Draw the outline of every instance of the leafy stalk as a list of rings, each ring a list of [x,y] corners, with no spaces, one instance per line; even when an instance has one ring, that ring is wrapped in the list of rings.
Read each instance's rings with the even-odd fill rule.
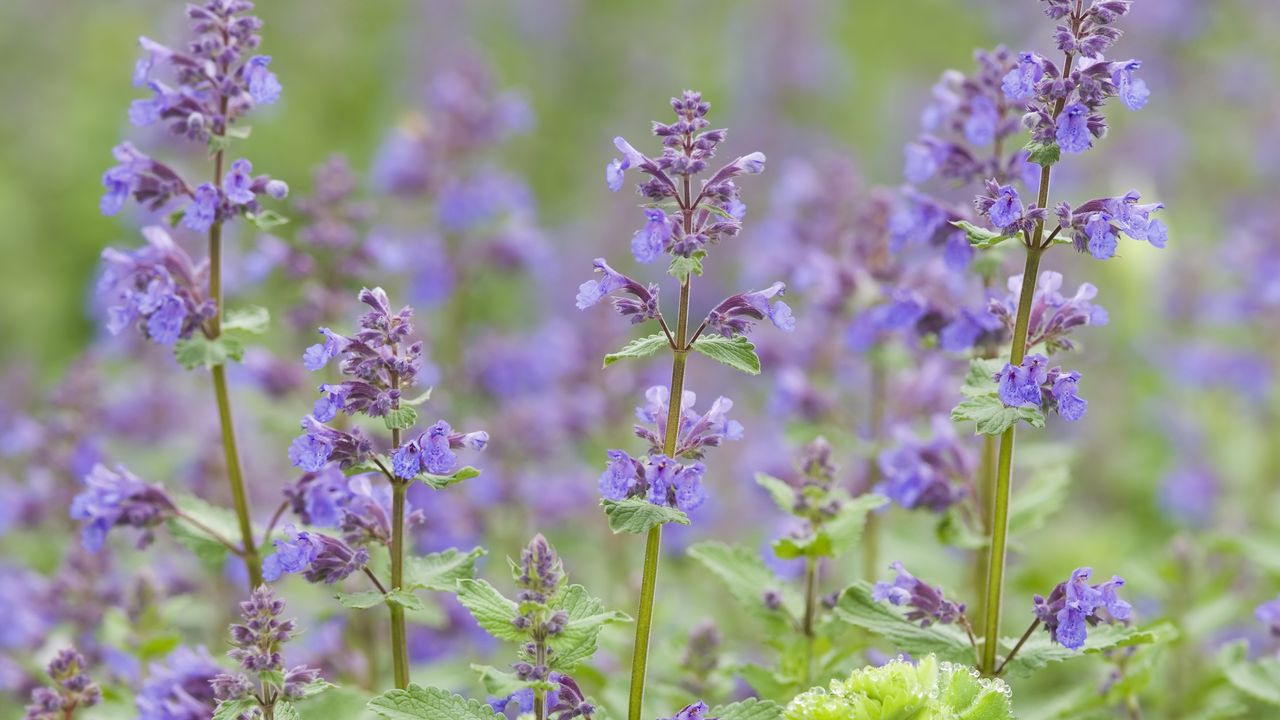
[[[406,496],[408,482],[386,473],[392,484],[392,536],[389,548],[392,591],[403,588],[403,566],[404,560]],[[390,616],[394,677],[396,688],[405,690],[409,684],[409,666],[405,617],[405,609],[400,603],[392,602],[388,604]],[[391,431],[392,448],[399,448],[401,440],[401,430],[394,427]],[[391,382],[393,389],[399,390],[400,382],[398,374],[392,373]],[[399,408],[399,400],[393,402],[393,408]]]

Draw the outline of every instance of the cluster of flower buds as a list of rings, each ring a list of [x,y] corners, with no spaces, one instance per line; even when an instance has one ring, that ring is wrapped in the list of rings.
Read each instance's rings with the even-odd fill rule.
[[[1133,614],[1131,605],[1118,597],[1117,591],[1126,582],[1117,576],[1104,583],[1089,585],[1092,568],[1084,567],[1074,571],[1068,581],[1058,584],[1047,598],[1039,595],[1034,596],[1034,615],[1047,629],[1052,640],[1069,649],[1077,650],[1085,644],[1088,628],[1103,622],[1128,622]]]
[[[620,136],[613,142],[624,157],[610,161],[606,169],[606,183],[614,193],[621,189],[626,171],[635,168],[651,178],[638,186],[638,192],[654,204],[645,210],[646,223],[633,237],[631,245],[634,258],[646,264],[667,253],[687,257],[722,239],[737,236],[746,211],[733,178],[745,174],[759,174],[764,170],[765,156],[758,151],[737,158],[702,181],[696,197],[689,197],[688,186],[694,176],[705,171],[718,146],[725,138],[727,130],[708,130],[709,122],[706,117],[711,105],[703,101],[699,93],[687,91],[679,98],[672,98],[671,105],[677,116],[676,122],[668,124],[659,122],[653,123],[653,134],[662,139],[663,153],[657,158],[646,157]],[[680,214],[670,216],[661,208],[675,206]]]
[[[1007,138],[1019,131],[1020,106],[1009,102],[1002,87],[1005,78],[1018,65],[1015,56],[1007,48],[999,47],[991,51],[980,50],[975,53],[978,70],[970,77],[954,70],[947,71],[933,89],[933,101],[922,114],[921,122],[924,132],[916,141],[906,146],[904,175],[909,183],[919,184],[934,178],[964,184],[986,177],[1013,178],[1025,177],[1028,166],[1026,150],[1019,149],[1002,156],[997,150]]]
[[[321,533],[298,530],[290,524],[284,528],[285,538],[274,540],[276,552],[263,560],[263,577],[269,581],[275,581],[287,573],[302,573],[307,582],[333,584],[366,566],[369,560],[368,552],[363,548],[353,548],[343,541]]]
[[[731,338],[745,333],[751,329],[753,322],[768,318],[775,327],[788,332],[795,330],[795,319],[789,306],[783,301],[773,299],[785,295],[785,285],[781,282],[775,282],[770,287],[757,291],[740,293],[729,297],[711,310],[705,321],[705,327],[727,338]]]
[[[101,464],[96,464],[83,480],[86,487],[73,499],[70,509],[70,518],[87,523],[82,528],[81,540],[85,548],[93,552],[100,550],[110,529],[117,526],[128,526],[144,531],[138,546],[144,546],[152,540],[152,529],[178,513],[176,505],[162,486],[146,483],[122,466],[117,466],[114,471]]]
[[[161,720],[211,718],[218,704],[211,681],[224,671],[213,659],[204,647],[179,646],[161,662],[152,663],[135,701],[139,720]]]
[[[1134,75],[1142,63],[1135,60],[1112,62],[1104,59],[1103,54],[1122,34],[1113,25],[1130,10],[1128,0],[1094,0],[1087,9],[1069,0],[1047,0],[1046,14],[1065,23],[1057,27],[1054,36],[1057,47],[1067,56],[1063,68],[1035,52],[1020,52],[1017,65],[1003,78],[1002,88],[1008,101],[1026,107],[1023,124],[1031,130],[1034,142],[1056,145],[1064,152],[1079,153],[1091,148],[1094,138],[1102,138],[1107,131],[1106,119],[1099,111],[1108,98],[1118,96],[1131,111],[1146,106],[1150,93],[1144,81]]]
[[[320,670],[304,666],[286,668],[281,649],[296,633],[295,620],[280,617],[286,604],[267,586],[263,585],[253,591],[249,600],[239,604],[244,623],[230,625],[231,649],[227,654],[240,665],[241,673],[222,673],[210,681],[219,702],[230,702],[254,696],[260,704],[273,705],[278,700],[294,700],[304,697],[308,687],[320,679]]]
[[[875,489],[906,509],[925,508],[934,512],[943,512],[965,497],[967,484],[972,478],[975,462],[970,448],[960,441],[955,432],[953,423],[943,416],[934,416],[932,424],[933,438],[926,442],[906,428],[900,428],[895,434],[896,444],[880,454],[877,460],[882,479]]]
[[[1029,317],[1026,348],[1043,345],[1049,353],[1075,348],[1068,336],[1075,328],[1086,326],[1106,325],[1110,317],[1103,307],[1092,302],[1098,291],[1095,286],[1087,282],[1080,285],[1073,297],[1062,295],[1063,276],[1058,272],[1046,271],[1039,275]],[[1022,274],[1008,278],[1008,293],[1003,299],[992,299],[989,304],[989,313],[1000,322],[1008,332],[1012,333],[1023,280]]]
[[[683,391],[682,396],[676,446],[673,456],[695,459],[703,459],[706,448],[719,446],[726,440],[740,440],[744,432],[742,424],[727,417],[734,403],[726,397],[718,397],[705,414],[700,415],[692,408],[696,402],[696,394],[691,391]],[[652,386],[645,393],[646,404],[635,409],[636,418],[642,423],[634,426],[636,436],[648,442],[651,454],[661,454],[667,427],[670,393],[666,386]]]
[[[449,474],[456,466],[457,458],[453,450],[464,448],[480,451],[488,444],[488,433],[484,431],[465,433],[454,432],[448,423],[440,420],[413,440],[405,443],[394,453],[392,471],[398,477],[410,479],[423,472],[439,475]]]
[[[701,483],[707,468],[700,462],[684,465],[661,454],[647,456],[642,459],[634,458],[623,450],[608,450],[609,462],[598,483],[602,497],[609,500],[621,500],[634,497],[643,497],[653,504],[674,507],[687,513],[700,506],[706,499],[706,491]]]
[[[902,563],[894,561],[890,566],[897,574],[893,582],[877,582],[873,589],[872,598],[878,602],[888,601],[892,605],[909,608],[905,618],[913,622],[919,622],[922,628],[935,623],[944,624],[956,623],[964,618],[965,606],[946,599],[942,590],[923,582],[906,571]]]
[[[602,258],[597,258],[594,262],[594,271],[601,274],[600,279],[592,279],[581,284],[576,299],[576,306],[581,310],[594,306],[606,297],[620,291],[632,297],[618,297],[613,299],[614,307],[620,315],[630,319],[631,324],[637,324],[659,317],[658,297],[659,289],[658,284],[643,285],[627,276],[617,272]]]
[[[999,399],[1008,407],[1039,407],[1056,412],[1067,421],[1080,420],[1087,412],[1088,402],[1078,396],[1079,373],[1065,371],[1059,367],[1048,368],[1048,360],[1044,355],[1033,354],[1025,357],[1020,365],[1016,367],[1009,363],[992,378],[997,382]]]
[[[86,662],[83,656],[74,649],[68,648],[59,652],[47,666],[47,672],[54,685],[50,687],[37,687],[32,691],[30,704],[26,706],[24,720],[65,720],[74,716],[77,710],[92,707],[102,700],[102,692],[85,671]]]
[[[114,295],[114,304],[107,308],[107,328],[114,335],[134,326],[139,327],[152,342],[163,345],[172,345],[181,339],[189,338],[215,311],[213,302],[204,297],[202,289],[206,283],[207,263],[197,265],[183,249],[176,244],[165,229],[150,225],[141,231],[148,244],[134,251],[125,253],[110,247],[103,252],[104,269],[99,280],[99,291]]]

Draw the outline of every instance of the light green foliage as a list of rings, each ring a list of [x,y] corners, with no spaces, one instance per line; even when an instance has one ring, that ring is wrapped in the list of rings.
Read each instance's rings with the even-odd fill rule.
[[[646,533],[653,527],[670,523],[689,525],[690,521],[685,513],[675,508],[653,504],[642,498],[628,498],[621,501],[603,500],[601,503],[604,508],[610,529],[616,534],[620,533],[641,534]]]
[[[265,308],[252,306],[242,309],[228,310],[222,324],[222,331],[219,337],[211,339],[198,332],[188,339],[179,341],[174,347],[174,357],[184,368],[190,370],[199,367],[211,367],[224,364],[229,360],[238,361],[243,358],[247,342],[254,336],[265,334],[269,323],[269,313]]]
[[[389,691],[369,701],[367,708],[380,717],[389,720],[494,720],[501,717],[484,702],[476,699],[466,699],[445,690],[412,684],[406,689]]]
[[[837,618],[855,626],[863,628],[883,637],[890,642],[895,651],[916,655],[935,654],[942,660],[954,662],[971,662],[975,661],[974,652],[964,632],[953,625],[934,624],[923,628],[918,623],[907,620],[898,609],[886,603],[877,602],[872,599],[870,584],[860,581],[846,589],[838,603],[835,612]]]
[[[183,514],[199,523],[201,528],[183,517],[171,518],[167,523],[173,538],[189,549],[210,568],[221,568],[229,552],[227,546],[210,535],[204,528],[212,530],[225,539],[234,543],[241,537],[237,518],[231,510],[213,505],[193,495],[178,494],[172,497]]]
[[[714,707],[705,715],[709,718],[714,718],[718,720],[782,720],[782,708],[775,703],[767,700],[749,699],[727,705]]]
[[[623,359],[648,357],[653,355],[663,348],[671,346],[665,334],[660,333],[636,339],[630,342],[619,351],[605,355],[602,366],[606,368],[618,361]]]
[[[978,226],[966,221],[952,221],[952,225],[964,231],[971,245],[978,249],[987,249],[995,246],[1013,237],[1013,234],[1004,234]]]
[[[758,375],[761,370],[761,365],[753,344],[746,338],[742,336],[737,336],[731,339],[720,336],[707,336],[703,335],[693,343],[692,349],[723,364],[750,375]]]
[[[684,283],[690,274],[701,276],[703,271],[702,261],[707,255],[706,250],[696,250],[690,257],[674,256],[668,268],[668,274]]]
[[[881,667],[868,667],[853,673],[848,680],[831,682],[828,688],[815,688],[795,698],[787,707],[783,715],[786,720],[1013,720],[1009,687],[999,680],[981,679],[972,667],[940,661],[931,654],[920,659],[917,665],[901,660],[895,660]]]
[[[1274,706],[1280,706],[1280,659],[1273,657],[1264,657],[1252,662],[1247,659],[1248,647],[1247,642],[1238,642],[1227,646],[1221,652],[1218,658],[1218,663],[1230,684],[1252,698]]]

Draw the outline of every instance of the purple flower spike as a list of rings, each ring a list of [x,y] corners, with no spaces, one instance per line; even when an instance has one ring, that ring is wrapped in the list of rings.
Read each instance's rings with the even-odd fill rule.
[[[1132,615],[1132,607],[1118,596],[1118,590],[1126,582],[1117,576],[1104,583],[1093,585],[1087,584],[1093,570],[1087,567],[1076,569],[1069,580],[1056,586],[1047,598],[1038,595],[1034,597],[1035,615],[1044,625],[1053,641],[1073,650],[1081,649],[1086,641],[1088,628],[1103,622],[1128,622]]]
[[[924,583],[906,571],[902,563],[895,561],[889,566],[898,574],[893,582],[877,582],[873,588],[872,599],[878,602],[888,601],[892,605],[910,608],[905,617],[912,622],[919,622],[922,627],[927,627],[935,623],[944,624],[955,623],[964,616],[965,606],[946,599],[941,589]]]
[[[580,285],[576,300],[576,304],[579,309],[585,309],[597,304],[606,297],[620,291],[630,294],[633,298],[615,298],[613,302],[615,308],[620,315],[627,317],[635,324],[658,317],[657,299],[658,289],[657,285],[652,284],[647,288],[630,278],[615,271],[601,258],[597,258],[594,262],[595,271],[601,274],[601,278],[587,281]]]
[[[1065,108],[1057,120],[1055,138],[1063,152],[1074,153],[1080,153],[1092,147],[1092,139],[1089,128],[1089,109],[1081,103],[1073,103]]]
[[[229,171],[223,179],[223,191],[230,202],[239,205],[251,203],[255,197],[252,187],[253,186],[252,165],[248,160],[241,158],[232,163]]]
[[[1150,92],[1146,84],[1142,79],[1134,77],[1134,73],[1141,67],[1141,62],[1136,60],[1131,60],[1113,64],[1114,70],[1111,76],[1117,88],[1118,94],[1124,104],[1131,110],[1140,110],[1148,103]]]
[[[117,466],[114,471],[98,463],[83,480],[86,487],[72,501],[69,514],[72,519],[86,522],[82,530],[82,543],[87,550],[95,553],[103,547],[107,533],[112,527],[123,526],[133,527],[144,531],[141,544],[151,541],[151,529],[177,514],[177,507],[162,486],[146,483],[122,466]]]

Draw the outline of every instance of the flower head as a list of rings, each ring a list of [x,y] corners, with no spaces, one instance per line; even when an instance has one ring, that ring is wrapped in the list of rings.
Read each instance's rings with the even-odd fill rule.
[[[217,665],[204,647],[193,648],[180,646],[168,655],[163,662],[152,663],[149,674],[135,700],[139,720],[205,720],[213,716],[217,703],[211,681],[222,673],[222,668]]]
[[[708,328],[728,338],[743,334],[750,330],[754,321],[768,318],[775,327],[791,333],[795,328],[795,319],[789,306],[783,301],[773,299],[785,295],[785,283],[776,282],[767,288],[757,291],[737,294],[726,299],[710,311],[705,322]]]
[[[308,582],[332,584],[363,568],[369,560],[368,552],[363,548],[353,549],[343,541],[324,534],[298,530],[291,525],[284,528],[285,538],[274,540],[276,552],[263,560],[263,578],[269,581],[276,581],[285,574],[302,573]]]
[[[880,602],[887,601],[891,604],[910,608],[905,617],[912,622],[919,622],[922,628],[934,623],[949,624],[959,621],[964,615],[965,606],[946,599],[941,589],[924,583],[906,571],[902,563],[895,561],[890,566],[897,574],[893,582],[877,582],[873,588],[872,599]]]
[[[146,483],[120,465],[113,470],[97,463],[83,481],[86,487],[72,501],[70,513],[72,519],[86,521],[82,529],[82,543],[86,549],[95,552],[102,548],[109,528],[126,525],[143,530],[142,545],[150,541],[151,529],[177,514],[177,507],[162,486]]]
[[[85,669],[87,664],[83,656],[73,648],[60,650],[47,667],[47,674],[54,684],[50,687],[38,687],[32,691],[31,702],[26,708],[25,720],[64,720],[73,716],[77,710],[97,705],[102,700],[102,692],[99,686],[90,678]]]
[[[598,303],[606,297],[620,291],[633,297],[614,298],[613,303],[618,313],[624,317],[629,317],[633,325],[658,316],[658,285],[650,284],[647,288],[636,281],[612,269],[603,258],[597,258],[594,262],[594,271],[602,274],[600,278],[581,283],[576,299],[576,305],[580,310],[584,310]]]
[[[1079,650],[1085,643],[1088,628],[1102,622],[1129,621],[1132,614],[1132,607],[1118,596],[1118,589],[1125,584],[1123,578],[1115,577],[1106,582],[1092,585],[1088,584],[1092,571],[1090,567],[1082,567],[1074,571],[1068,581],[1058,584],[1047,598],[1038,595],[1034,598],[1036,618],[1040,620],[1048,631],[1052,640],[1072,650]]]

